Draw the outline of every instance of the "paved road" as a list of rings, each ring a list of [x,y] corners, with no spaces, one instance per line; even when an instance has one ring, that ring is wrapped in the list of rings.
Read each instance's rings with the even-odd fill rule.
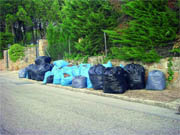
[[[162,108],[152,106],[129,102],[111,98],[69,91],[65,89],[56,88],[31,82],[23,79],[19,79],[15,76],[8,73],[0,73],[0,135],[180,135],[180,115],[176,115],[174,111]]]

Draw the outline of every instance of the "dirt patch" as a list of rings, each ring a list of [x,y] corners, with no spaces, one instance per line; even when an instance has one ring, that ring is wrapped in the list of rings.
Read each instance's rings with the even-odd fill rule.
[[[127,96],[132,98],[136,98],[150,100],[159,101],[166,102],[170,102],[180,98],[180,90],[176,89],[172,89],[172,90],[167,89],[162,91],[158,91],[142,90],[129,90],[125,93],[122,95]]]

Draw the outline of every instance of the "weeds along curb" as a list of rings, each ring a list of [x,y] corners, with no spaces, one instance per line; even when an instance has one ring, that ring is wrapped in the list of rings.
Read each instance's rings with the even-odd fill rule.
[[[133,102],[145,104],[150,105],[161,107],[173,110],[177,110],[178,106],[177,104],[174,104],[170,102],[163,102],[151,100],[147,100],[135,98],[131,98],[123,95],[117,94],[111,94],[103,93],[102,90],[96,90],[84,88],[83,89],[77,88],[73,88],[69,86],[64,86],[52,84],[46,84],[46,86],[54,87],[56,88],[60,88],[71,91],[76,92],[84,93],[88,94],[92,94],[94,95],[107,97],[117,99]],[[25,80],[31,81],[35,83],[41,84],[41,85],[44,83],[40,82],[34,80],[24,79]]]

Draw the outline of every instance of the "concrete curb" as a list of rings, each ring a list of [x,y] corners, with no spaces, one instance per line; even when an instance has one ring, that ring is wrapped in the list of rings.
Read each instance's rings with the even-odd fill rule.
[[[61,88],[75,92],[79,92],[88,94],[92,94],[94,95],[107,97],[112,98],[119,99],[132,102],[140,103],[150,105],[161,107],[173,110],[178,110],[179,105],[180,107],[180,102],[174,102],[176,101],[170,102],[163,102],[151,100],[146,100],[137,98],[133,98],[126,96],[118,94],[111,94],[103,93],[102,90],[96,90],[84,88],[84,89],[77,88],[73,88],[69,86],[64,86],[52,84],[45,84],[48,86],[52,87]],[[26,80],[34,82],[39,84],[43,84],[44,83],[40,82],[34,80],[24,79]]]

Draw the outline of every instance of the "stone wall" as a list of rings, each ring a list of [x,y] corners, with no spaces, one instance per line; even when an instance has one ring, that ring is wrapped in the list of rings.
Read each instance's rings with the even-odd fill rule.
[[[45,50],[48,44],[47,40],[42,39],[44,40],[39,40],[39,46],[37,50],[36,47],[28,47],[26,48],[24,53],[25,55],[22,59],[15,61],[17,62],[12,62],[10,59],[9,55],[8,54],[8,50],[5,50],[4,53],[4,59],[0,60],[0,71],[3,70],[11,70],[9,71],[18,70],[28,66],[30,64],[34,64],[34,62],[36,58],[37,55],[42,56],[46,55],[45,54]],[[39,50],[39,53],[36,51]]]
[[[45,56],[46,54],[46,50],[48,45],[48,41],[44,39],[40,39],[42,40],[39,40],[39,56]]]
[[[34,60],[36,59],[36,47],[30,47],[26,48],[26,49],[24,53],[25,55],[22,59],[15,61],[17,62],[12,62],[8,56],[8,63],[9,67],[8,65],[8,70],[12,71],[14,70],[18,70],[26,67],[30,64],[34,64]]]
[[[165,73],[166,77],[168,76],[168,58],[164,58],[166,59],[161,59],[159,63],[143,64],[142,62],[130,61],[126,62],[128,61],[122,61],[115,59],[111,60],[111,61],[114,67],[115,66],[119,66],[120,64],[125,65],[132,63],[143,65],[146,70],[146,79],[148,75],[149,70],[150,71],[155,70],[159,70]],[[180,57],[174,57],[172,61],[173,65],[172,68],[174,72],[174,78],[171,83],[168,87],[172,89],[174,88],[176,89],[180,89]],[[89,57],[88,62],[89,63],[94,65],[95,64],[102,64],[103,62],[103,57],[101,56],[97,56],[99,57]]]

